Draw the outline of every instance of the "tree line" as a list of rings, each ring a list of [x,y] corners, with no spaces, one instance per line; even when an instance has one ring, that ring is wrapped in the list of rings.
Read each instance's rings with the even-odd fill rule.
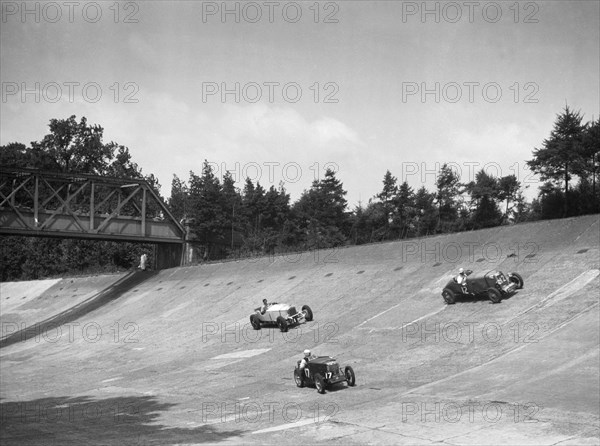
[[[330,168],[292,203],[284,185],[265,187],[247,178],[239,189],[230,173],[218,178],[206,160],[199,174],[190,171],[187,182],[174,175],[168,205],[173,215],[189,226],[191,239],[201,261],[310,250],[402,239],[459,231],[477,229],[540,219],[558,218],[599,212],[600,197],[597,184],[599,172],[600,140],[599,119],[584,123],[582,115],[566,106],[557,116],[549,136],[532,153],[532,159],[527,161],[528,167],[545,181],[532,203],[525,199],[524,188],[515,175],[496,177],[482,169],[476,173],[474,180],[464,183],[449,164],[442,164],[436,178],[435,189],[431,191],[423,186],[415,190],[405,181],[400,184],[390,170],[384,173],[380,193],[349,210],[343,183]],[[103,128],[72,117],[65,120],[50,120],[50,133],[39,142],[32,142],[29,148],[16,142],[0,148],[1,165],[147,179],[158,191],[159,185],[153,174],[145,175],[132,160],[128,149],[113,142],[103,143]],[[141,252],[151,249],[148,245],[109,242],[41,239],[11,236],[0,238],[2,253],[1,280],[29,279],[82,271],[103,271],[136,266]]]

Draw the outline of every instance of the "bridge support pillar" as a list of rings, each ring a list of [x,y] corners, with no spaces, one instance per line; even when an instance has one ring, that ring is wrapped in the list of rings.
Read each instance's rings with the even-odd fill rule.
[[[176,267],[181,265],[183,244],[157,244],[156,253],[156,262],[155,269],[163,269]]]

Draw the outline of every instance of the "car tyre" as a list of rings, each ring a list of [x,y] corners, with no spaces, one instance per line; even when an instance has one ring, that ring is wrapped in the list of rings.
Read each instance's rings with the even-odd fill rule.
[[[521,275],[517,273],[513,272],[509,274],[509,281],[512,282],[516,283],[517,287],[517,289],[522,289],[524,285],[524,281]]]
[[[488,291],[488,296],[492,303],[500,303],[502,299],[502,295],[501,294],[498,290],[494,288],[490,288]]]
[[[282,332],[287,332],[288,330],[288,325],[287,321],[284,317],[280,316],[277,319],[277,324],[281,331]]]
[[[305,320],[309,322],[313,320],[313,313],[311,309],[308,305],[304,305],[302,308],[302,310],[305,314]]]
[[[250,322],[254,330],[260,330],[261,328],[260,321],[257,315],[254,314],[250,316]]]
[[[316,374],[314,377],[315,384],[316,390],[317,388],[318,393],[323,394],[325,393],[325,382],[323,378],[320,374]]]
[[[446,287],[443,291],[442,295],[444,300],[448,305],[453,304],[455,303],[456,299],[455,293],[450,289]]]
[[[356,385],[355,376],[354,372],[351,366],[346,366],[344,371],[346,379],[347,379],[348,386],[352,387]]]
[[[294,379],[297,386],[297,387],[301,388],[305,386],[304,379],[304,378],[301,372],[297,369],[294,372]]]

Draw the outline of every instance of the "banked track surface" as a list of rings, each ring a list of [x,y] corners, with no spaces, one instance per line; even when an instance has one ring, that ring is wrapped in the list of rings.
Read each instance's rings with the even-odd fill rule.
[[[417,444],[598,444],[599,393],[599,217],[595,216],[534,223],[415,240],[162,271],[69,323],[1,349],[2,444],[198,444],[202,443]],[[439,290],[460,266],[478,271],[493,269],[521,272],[526,288],[497,306],[478,299],[445,307]],[[312,388],[297,389],[291,373],[304,348],[332,356],[355,369],[358,385],[351,389],[340,387],[321,396]],[[291,329],[287,336],[266,327],[257,333],[248,326],[248,315],[263,299],[312,306],[316,321]],[[29,324],[56,317],[56,312],[40,317]]]

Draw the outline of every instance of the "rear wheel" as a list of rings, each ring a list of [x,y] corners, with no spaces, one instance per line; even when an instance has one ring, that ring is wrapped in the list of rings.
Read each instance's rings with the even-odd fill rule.
[[[257,315],[254,314],[250,316],[250,322],[252,326],[255,330],[260,330],[261,326],[260,325],[260,321]]]
[[[345,369],[345,376],[347,380],[348,385],[352,387],[353,386],[355,386],[355,375],[353,370],[351,366],[346,366]]]
[[[302,372],[297,369],[294,372],[294,379],[297,386],[297,387],[301,388],[304,387],[304,381],[302,373]]]
[[[288,324],[285,318],[281,316],[280,315],[277,319],[277,324],[281,331],[282,332],[287,332],[288,330]]]
[[[517,273],[514,272],[509,274],[509,281],[514,283],[517,285],[517,289],[522,289],[524,285],[524,281],[521,275]]]
[[[316,389],[317,389],[318,393],[323,394],[325,393],[325,383],[323,378],[320,374],[316,374],[314,377]]]
[[[444,300],[447,304],[454,304],[456,299],[455,293],[451,290],[449,288],[445,288],[443,291],[442,295]]]
[[[311,321],[313,320],[313,313],[311,309],[308,305],[304,305],[302,308],[303,313],[304,311],[306,321],[310,322]]]
[[[502,298],[502,296],[500,292],[496,289],[494,288],[490,288],[488,291],[488,296],[492,303],[500,303]]]

